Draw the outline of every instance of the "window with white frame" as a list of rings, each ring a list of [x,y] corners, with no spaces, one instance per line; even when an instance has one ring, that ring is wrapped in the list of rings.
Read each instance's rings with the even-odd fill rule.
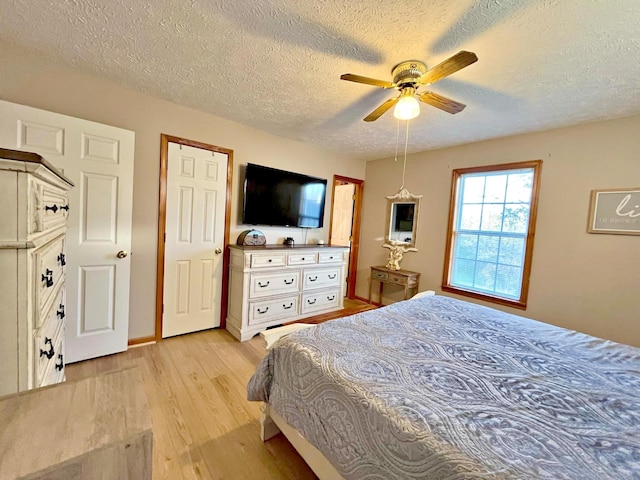
[[[532,254],[539,179],[542,161],[535,161],[453,170],[453,176],[447,248],[442,290],[522,308],[526,308]]]

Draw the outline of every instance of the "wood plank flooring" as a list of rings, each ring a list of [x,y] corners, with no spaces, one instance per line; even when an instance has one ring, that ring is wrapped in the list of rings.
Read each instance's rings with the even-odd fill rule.
[[[241,344],[225,330],[215,329],[166,339],[159,343],[132,348],[123,353],[72,364],[66,367],[67,381],[135,365],[141,370],[153,425],[154,440],[153,463],[153,480],[210,479],[316,479],[314,474],[281,433],[264,444],[260,439],[260,403],[246,401],[246,385],[256,366],[267,353],[259,336]],[[361,302],[351,302],[342,313],[343,316],[369,307]]]
[[[154,432],[153,480],[210,479],[315,479],[314,474],[284,437],[280,435],[264,444],[260,439],[260,403],[246,401],[246,385],[257,364],[266,353],[259,336],[241,344],[225,330],[216,329],[170,338],[156,344],[137,347],[123,353],[69,365],[66,369],[67,380],[72,380],[136,364],[142,373]]]

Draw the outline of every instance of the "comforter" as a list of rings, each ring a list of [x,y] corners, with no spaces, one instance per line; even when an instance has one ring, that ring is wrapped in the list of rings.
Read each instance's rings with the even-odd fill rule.
[[[448,297],[434,296],[411,300],[318,325],[279,340],[258,367],[248,386],[248,399],[265,401],[324,455],[346,479],[424,479],[437,480],[490,479],[640,479],[640,349],[611,342]]]

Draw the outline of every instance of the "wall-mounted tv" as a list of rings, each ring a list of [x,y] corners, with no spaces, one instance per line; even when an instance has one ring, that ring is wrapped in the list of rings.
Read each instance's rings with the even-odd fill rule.
[[[327,180],[323,179],[249,163],[246,168],[244,187],[244,197],[242,217],[242,223],[250,225],[265,225],[310,228],[319,228],[323,226]]]

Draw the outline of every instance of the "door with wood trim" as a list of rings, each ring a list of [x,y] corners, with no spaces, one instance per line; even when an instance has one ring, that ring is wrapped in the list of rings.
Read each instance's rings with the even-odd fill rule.
[[[168,141],[167,148],[166,202],[166,218],[164,242],[164,269],[162,332],[163,338],[221,326],[221,311],[224,277],[223,272],[225,240],[225,227],[227,175],[229,163],[229,153]]]
[[[332,194],[332,205],[329,238],[331,243],[350,247],[347,273],[346,278],[346,296],[351,299],[355,298],[355,293],[359,247],[360,224],[364,184],[363,180],[334,175]]]
[[[77,118],[7,102],[0,100],[0,146],[39,153],[76,184],[69,192],[69,220],[66,241],[66,293],[67,297],[65,341],[65,364],[127,350],[129,313],[130,262],[133,183],[134,132]]]

